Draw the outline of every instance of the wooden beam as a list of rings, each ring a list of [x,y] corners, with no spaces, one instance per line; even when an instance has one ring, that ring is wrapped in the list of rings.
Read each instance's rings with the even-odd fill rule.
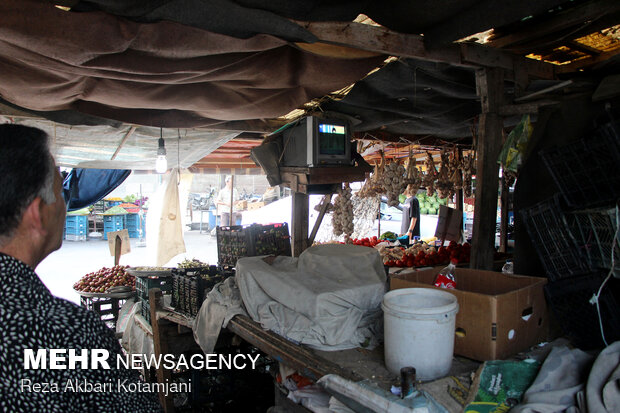
[[[538,112],[541,107],[546,106],[554,105],[559,103],[558,101],[548,100],[542,100],[534,103],[530,103],[511,105],[503,105],[500,107],[499,114],[504,117],[509,116],[529,114],[533,114]]]
[[[539,39],[544,36],[571,28],[577,25],[581,25],[591,27],[593,33],[597,29],[592,23],[606,15],[620,11],[620,3],[616,0],[597,0],[584,3],[557,14],[538,23],[527,25],[521,31],[512,33],[492,39],[488,44],[494,47],[503,48],[510,48],[528,43],[533,39]]]
[[[503,0],[499,6],[497,0],[484,0],[477,2],[474,6],[466,8],[449,19],[435,25],[429,30],[425,30],[425,42],[428,47],[437,47],[486,30],[516,22],[529,16],[534,16],[545,13],[550,9],[567,2],[564,0]]]
[[[292,239],[292,255],[297,258],[308,246],[309,207],[309,198],[308,194],[297,192],[293,192],[292,197],[292,221],[291,225]]]
[[[332,194],[327,194],[324,198],[324,202],[321,206],[319,213],[314,226],[308,239],[308,244],[310,247],[313,243],[319,228],[321,224],[328,207],[330,205]]]
[[[357,382],[364,379],[352,371],[344,369],[330,361],[323,358],[304,346],[295,344],[279,335],[270,331],[266,331],[257,323],[245,316],[241,315],[237,315],[228,322],[227,329],[261,350],[275,359],[296,370],[302,375],[316,381],[323,376],[329,374],[336,374],[346,379]]]
[[[533,98],[553,91],[559,89],[566,87],[572,84],[574,82],[571,80],[566,80],[568,81],[561,82],[551,86],[529,94],[514,99],[515,102],[522,102],[527,100],[531,100]]]
[[[115,159],[122,148],[131,135],[135,132],[136,128],[136,126],[131,126],[127,132],[122,139],[110,160],[114,160]]]
[[[408,58],[416,58],[429,61],[443,62],[455,65],[474,67],[483,66],[500,67],[505,69],[509,72],[506,76],[510,77],[515,65],[521,62],[537,77],[546,78],[554,78],[554,72],[553,65],[544,62],[536,61],[507,53],[500,50],[473,43],[450,44],[437,49],[429,50],[425,47],[423,37],[418,35],[393,32],[383,27],[351,22],[295,22],[315,35],[321,42],[366,50],[387,55]]]
[[[557,73],[570,73],[575,72],[587,66],[592,66],[605,61],[619,54],[620,54],[620,48],[608,52],[604,52],[599,55],[590,58],[580,59],[571,63],[564,65],[559,66],[556,70]]]
[[[479,128],[480,134],[478,142],[476,184],[472,246],[471,267],[475,268],[491,270],[493,265],[499,177],[498,176],[499,170],[497,162],[498,156],[502,146],[502,134],[503,122],[499,112],[503,100],[504,84],[503,70],[496,68],[477,69],[476,78],[478,93],[481,99],[482,111]]]

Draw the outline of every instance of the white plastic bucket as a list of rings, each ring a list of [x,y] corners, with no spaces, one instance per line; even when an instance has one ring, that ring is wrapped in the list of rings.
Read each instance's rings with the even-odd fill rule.
[[[388,370],[393,373],[399,374],[402,367],[410,366],[416,368],[416,377],[420,380],[433,380],[447,375],[451,368],[454,346],[455,320],[458,309],[457,297],[446,291],[427,288],[406,288],[390,291],[384,295],[382,306],[384,313],[384,333],[385,363]]]

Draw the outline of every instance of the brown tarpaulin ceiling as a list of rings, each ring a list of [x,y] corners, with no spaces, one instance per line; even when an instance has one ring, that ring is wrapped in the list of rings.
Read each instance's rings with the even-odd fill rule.
[[[269,35],[257,35],[247,39],[240,39],[166,21],[139,23],[101,12],[76,13],[63,11],[44,2],[28,0],[5,0],[0,3],[2,22],[0,26],[0,94],[6,101],[30,110],[43,111],[76,110],[85,114],[137,124],[162,127],[214,127],[229,122],[275,118],[312,99],[349,85],[362,77],[382,62],[383,57],[352,59],[329,58],[302,51],[288,42]]]

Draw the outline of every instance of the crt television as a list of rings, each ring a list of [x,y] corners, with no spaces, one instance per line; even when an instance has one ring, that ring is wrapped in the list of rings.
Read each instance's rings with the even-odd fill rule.
[[[308,116],[290,124],[274,134],[281,134],[281,143],[283,150],[281,165],[295,167],[342,166],[352,166],[351,141],[351,133],[349,123],[343,120],[321,118],[313,116]]]

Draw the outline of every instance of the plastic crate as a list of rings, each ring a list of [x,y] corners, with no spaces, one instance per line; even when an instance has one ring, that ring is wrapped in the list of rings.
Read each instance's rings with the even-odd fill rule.
[[[151,319],[150,306],[148,299],[144,299],[140,298],[141,305],[140,310],[141,310],[141,314],[149,324],[151,323]]]
[[[87,235],[85,234],[65,234],[65,240],[70,241],[86,241],[87,239]]]
[[[125,223],[125,227],[130,231],[138,231],[141,227],[144,231],[145,225],[145,216],[140,217],[140,214],[131,213],[127,215],[126,216]]]
[[[573,237],[561,208],[558,197],[548,200],[521,211],[528,232],[549,279],[553,281],[591,272],[584,252],[578,245],[577,240]]]
[[[76,234],[80,234],[84,233],[85,234],[88,228],[88,215],[75,215],[71,216],[67,215],[65,221],[65,229],[67,233]]]
[[[103,235],[103,239],[107,239],[107,233],[110,232],[118,231],[125,228],[126,220],[126,215],[103,215],[104,228]]]
[[[620,271],[620,238],[615,238],[615,251],[614,248],[614,239],[618,226],[618,217],[616,208],[603,208],[569,212],[566,216],[570,231],[576,239],[579,246],[584,252],[588,260],[589,267],[593,270],[600,269],[611,269],[611,256],[613,250],[614,252],[614,260]]]
[[[542,158],[568,205],[572,208],[583,208],[608,205],[620,197],[620,121],[614,124],[610,123],[602,126],[591,136],[568,144],[564,146],[540,152]]]
[[[588,350],[603,347],[604,343],[602,339],[596,306],[590,303],[591,298],[597,293],[605,277],[603,273],[593,273],[579,276],[569,279],[548,283],[544,288],[547,301],[555,318],[566,335],[574,345],[584,350]],[[599,303],[605,336],[608,343],[620,339],[620,308],[615,297],[619,291],[618,285],[620,281],[612,277],[604,287],[599,298]]]
[[[177,311],[193,317],[196,316],[208,292],[212,289],[214,285],[226,278],[223,274],[218,273],[216,266],[192,268],[185,269],[181,268],[173,269],[172,274],[172,295],[171,304]]]
[[[256,224],[244,227],[242,226],[216,227],[218,251],[218,261],[221,266],[226,267],[235,267],[238,258],[261,255],[291,255],[290,237],[287,223],[279,223],[275,224],[263,225]]]
[[[226,227],[218,226],[216,229],[216,234],[218,254],[218,261],[221,266],[235,267],[238,258],[247,256],[251,256],[252,241],[249,227],[237,226],[230,226]]]
[[[252,237],[253,255],[282,255],[291,256],[291,250],[290,237],[287,223],[278,223],[280,224],[275,224],[256,226],[252,228]]]
[[[164,294],[171,292],[172,288],[172,277],[168,276],[150,276],[148,277],[136,277],[136,290],[138,297],[148,300],[149,290],[153,288],[159,288]]]
[[[98,297],[90,297],[80,296],[80,302],[81,306],[86,308],[86,309],[94,311],[106,325],[114,331],[116,331],[116,324],[118,320],[118,316],[120,309],[127,299],[128,298]]]

